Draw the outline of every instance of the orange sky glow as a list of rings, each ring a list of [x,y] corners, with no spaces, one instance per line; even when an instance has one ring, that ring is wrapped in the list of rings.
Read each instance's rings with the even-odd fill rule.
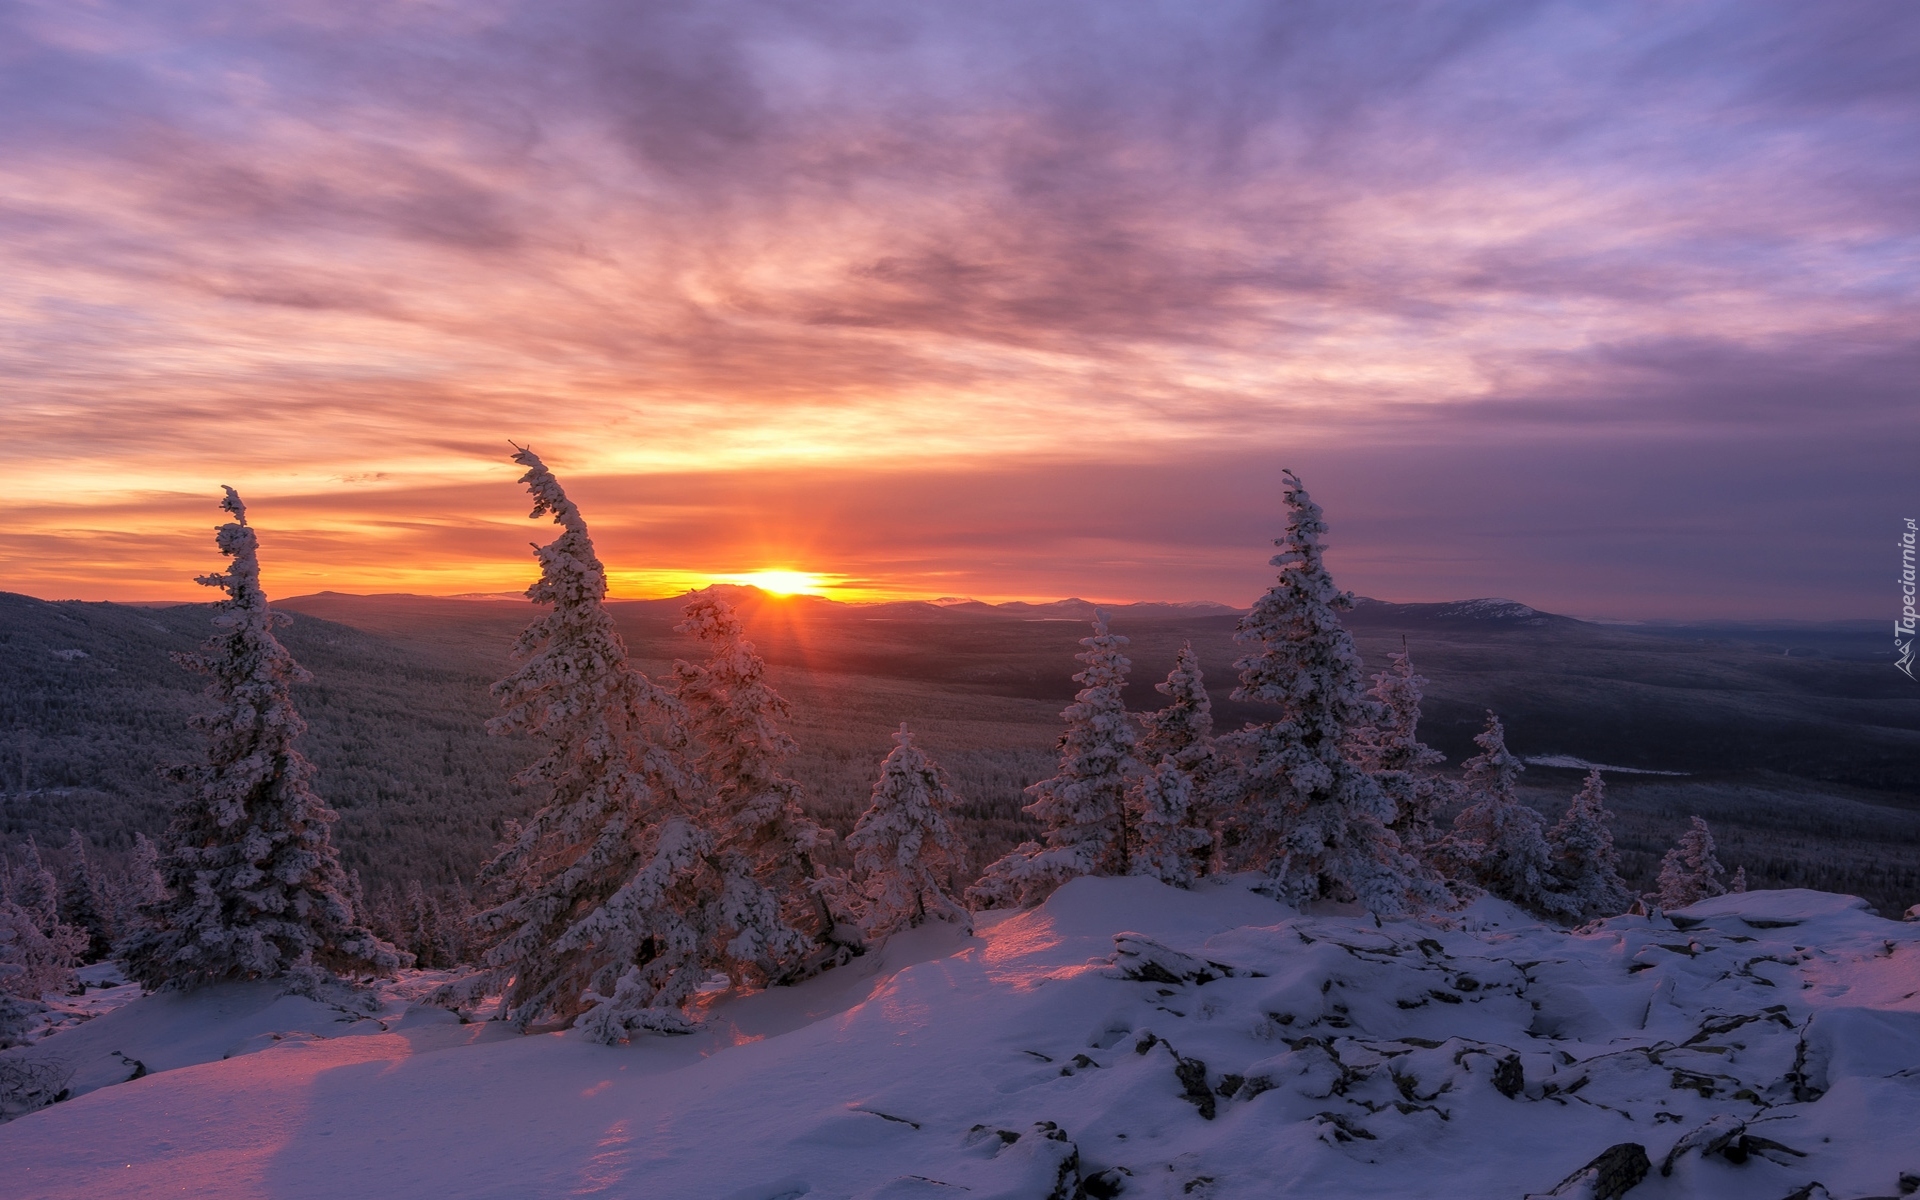
[[[1435,10],[1412,33],[1360,11],[1272,36],[1252,8],[1102,20],[1067,3],[988,19],[933,12],[713,20],[502,4],[466,12],[403,5],[366,20],[298,3],[246,12],[27,5],[0,20],[18,87],[0,101],[0,447],[13,501],[0,536],[0,588],[56,599],[203,600],[220,484],[239,488],[261,533],[269,592],[517,592],[549,527],[527,519],[508,440],[534,447],[584,507],[617,596],[638,597],[789,571],[782,584],[846,600],[942,596],[1249,601],[1269,579],[1282,467],[1298,469],[1329,514],[1336,577],[1360,593],[1412,601],[1500,594],[1580,616],[1879,616],[1897,481],[1911,478],[1920,231],[1908,206],[1914,88],[1819,57],[1844,14],[1775,15],[1767,38],[1735,6],[1667,16],[1568,12],[1477,21]],[[1781,570],[1781,543],[1821,545],[1820,571]]]

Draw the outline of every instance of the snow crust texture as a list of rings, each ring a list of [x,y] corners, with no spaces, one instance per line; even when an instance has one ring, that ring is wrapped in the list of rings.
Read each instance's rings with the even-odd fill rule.
[[[1441,921],[1297,914],[1229,879],[1182,890],[1137,877],[1074,879],[1034,911],[981,914],[976,937],[942,921],[904,932],[864,959],[798,986],[719,1000],[694,1035],[606,1048],[576,1033],[521,1037],[406,1003],[432,982],[410,973],[373,1016],[255,983],[152,996],[0,1059],[0,1064],[61,1062],[99,1089],[0,1126],[7,1196],[638,1196],[744,1200],[937,1197],[1600,1197],[1772,1200],[1900,1195],[1903,1174],[1920,1175],[1920,926],[1876,918],[1857,899],[1796,890],[1722,895],[1666,917],[1616,917],[1568,934],[1490,899]]]

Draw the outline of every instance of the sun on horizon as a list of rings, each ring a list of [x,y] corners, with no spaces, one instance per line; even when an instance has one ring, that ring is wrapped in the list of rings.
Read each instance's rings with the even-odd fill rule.
[[[721,582],[757,587],[763,591],[778,595],[824,595],[833,585],[819,574],[783,568],[767,568],[748,573],[715,577]]]

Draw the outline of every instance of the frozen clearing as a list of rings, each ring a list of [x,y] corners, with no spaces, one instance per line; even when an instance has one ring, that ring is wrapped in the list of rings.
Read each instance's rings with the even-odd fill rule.
[[[1875,918],[1855,899],[1807,891],[1755,892],[1710,900],[1665,920],[1623,917],[1565,934],[1488,902],[1438,922],[1297,915],[1231,881],[1184,892],[1140,879],[1078,879],[1031,913],[985,915],[977,938],[943,928],[914,931],[851,967],[798,987],[716,1001],[701,1033],[606,1049],[561,1033],[521,1037],[406,1003],[427,981],[404,981],[374,1017],[257,984],[141,999],[3,1056],[71,1069],[73,1098],[0,1126],[0,1194],[9,1197],[632,1197],[731,1200],[970,1197],[1512,1197],[1549,1192],[1604,1152],[1611,1186],[1649,1166],[1630,1200],[1894,1196],[1920,1183],[1920,925]],[[1593,1182],[1574,1179],[1559,1196],[1595,1196]]]

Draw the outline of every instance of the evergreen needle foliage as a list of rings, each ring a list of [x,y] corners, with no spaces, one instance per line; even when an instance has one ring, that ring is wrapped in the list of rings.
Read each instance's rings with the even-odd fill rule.
[[[961,802],[942,768],[916,744],[905,723],[893,736],[895,746],[884,761],[869,806],[845,841],[854,856],[854,869],[865,904],[861,924],[867,935],[876,940],[936,918],[954,922],[971,932],[971,916],[946,890],[964,863],[952,825],[953,814]]]
[[[1725,869],[1718,859],[1714,839],[1706,821],[1697,815],[1690,818],[1690,827],[1662,860],[1656,891],[1652,897],[1664,909],[1680,908],[1724,893],[1728,890],[1720,881]]]
[[[1525,768],[1505,746],[1503,725],[1490,710],[1484,731],[1474,739],[1483,752],[1463,763],[1466,787],[1471,801],[1457,816],[1444,848],[1460,874],[1499,897],[1536,912],[1564,914],[1565,902],[1557,893],[1543,819],[1537,811],[1517,799],[1514,782]]]
[[[684,1029],[677,1006],[705,980],[706,909],[718,885],[704,876],[710,842],[677,808],[677,797],[690,786],[680,757],[686,741],[678,701],[628,664],[627,651],[604,607],[606,579],[583,516],[536,454],[520,448],[513,459],[528,470],[520,479],[534,498],[533,516],[551,515],[561,535],[536,551],[542,575],[527,591],[528,599],[549,609],[523,632],[511,652],[518,668],[492,688],[504,711],[488,725],[493,734],[528,733],[544,741],[548,752],[520,775],[523,785],[545,791],[547,802],[523,823],[513,824],[481,879],[498,891],[498,903],[475,916],[476,927],[490,938],[480,971],[448,994],[454,1002],[501,990],[501,1016],[522,1028],[542,1019],[567,1023],[618,995],[618,1019],[606,1013],[595,1027],[602,1040],[615,1040],[630,1028]]]
[[[792,718],[791,708],[767,680],[765,664],[746,637],[738,613],[710,588],[690,599],[678,629],[711,648],[705,664],[675,663],[676,693],[688,715],[688,728],[699,751],[694,770],[702,790],[702,817],[736,892],[757,911],[771,905],[771,913],[742,925],[739,958],[752,961],[768,979],[790,980],[844,960],[861,949],[847,905],[851,898],[845,879],[822,871],[818,857],[831,847],[834,836],[802,811],[800,786],[782,770],[797,747],[783,726]]]
[[[1046,844],[1026,842],[990,866],[968,896],[987,904],[1037,904],[1067,879],[1082,875],[1120,875],[1129,873],[1131,852],[1136,838],[1127,796],[1141,769],[1134,752],[1134,732],[1120,695],[1131,663],[1122,651],[1129,639],[1110,633],[1105,612],[1096,610],[1093,635],[1080,641],[1082,670],[1072,678],[1084,685],[1062,715],[1068,724],[1059,741],[1060,759],[1057,774],[1025,789],[1035,799],[1023,810],[1041,821],[1046,830]]]
[[[1605,788],[1599,769],[1592,769],[1564,815],[1548,834],[1558,886],[1565,899],[1561,911],[1582,921],[1624,913],[1635,897],[1619,873],[1620,862],[1611,831],[1613,815],[1605,806]]]
[[[1189,641],[1182,646],[1166,679],[1154,688],[1171,701],[1160,710],[1140,717],[1143,733],[1138,746],[1143,771],[1127,796],[1136,842],[1130,870],[1183,888],[1205,874],[1212,860],[1213,840],[1202,801],[1213,782],[1215,759],[1211,738],[1212,710],[1198,659]]]
[[[1441,892],[1404,851],[1389,825],[1396,815],[1393,802],[1375,779],[1347,755],[1349,732],[1374,722],[1376,711],[1361,689],[1361,660],[1338,614],[1353,607],[1352,596],[1336,588],[1323,560],[1326,527],[1321,510],[1292,471],[1284,473],[1288,524],[1271,564],[1280,568],[1277,580],[1240,623],[1235,637],[1251,650],[1236,662],[1241,678],[1233,699],[1278,706],[1278,718],[1222,739],[1233,753],[1236,769],[1221,818],[1229,866],[1266,869],[1280,898],[1297,903],[1318,900],[1361,903],[1374,913],[1395,914],[1440,898]]]
[[[305,726],[291,700],[291,686],[309,678],[272,632],[277,621],[260,587],[256,537],[237,492],[228,487],[221,507],[235,519],[217,529],[217,547],[232,560],[227,572],[200,576],[197,582],[226,592],[214,622],[216,633],[198,653],[179,656],[183,666],[209,677],[206,693],[214,708],[192,719],[207,741],[205,762],[173,772],[193,790],[174,810],[159,865],[166,893],[143,910],[148,923],[134,932],[124,948],[130,973],[149,987],[191,987],[220,980],[271,977],[317,968],[338,973],[390,973],[403,962],[398,953],[355,922],[329,827],[337,817],[309,788],[313,767],[293,746]]]

